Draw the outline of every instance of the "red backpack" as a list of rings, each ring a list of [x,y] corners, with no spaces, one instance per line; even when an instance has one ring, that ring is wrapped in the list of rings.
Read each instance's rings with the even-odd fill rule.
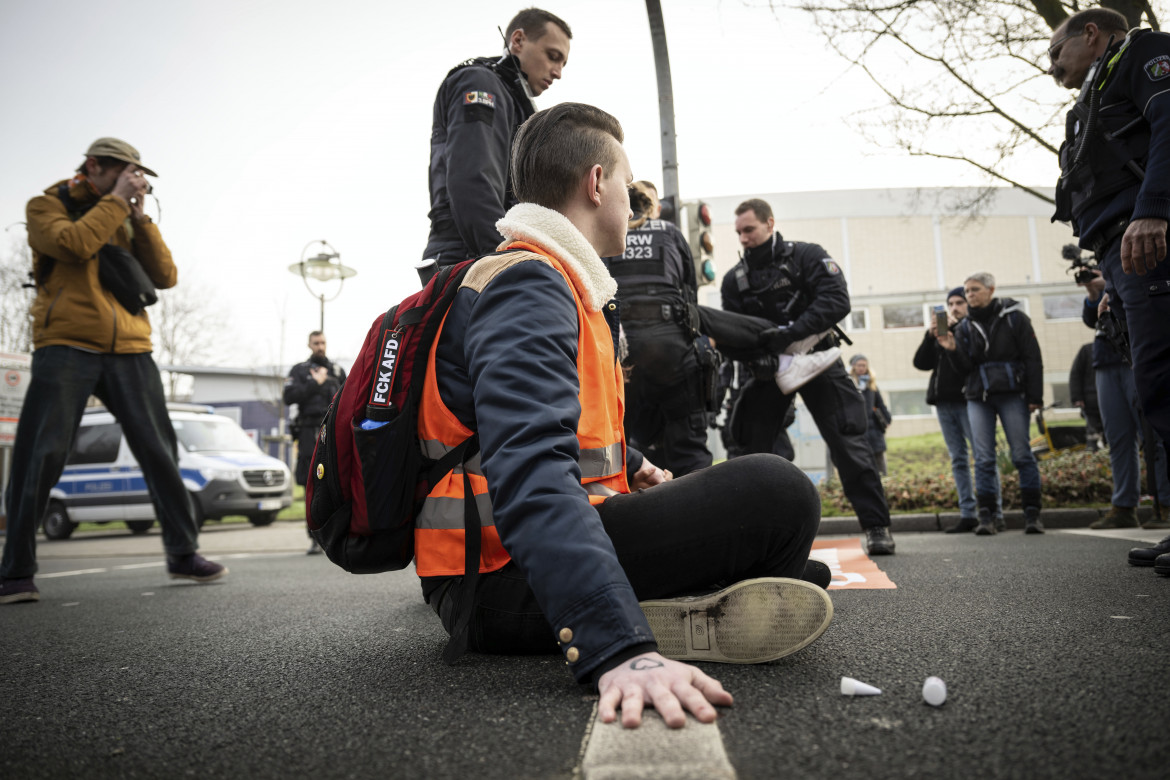
[[[443,266],[421,291],[410,296],[375,320],[342,389],[333,399],[319,429],[305,493],[309,531],[332,562],[353,573],[375,573],[405,568],[414,558],[414,521],[433,485],[458,465],[478,453],[478,438],[475,434],[438,461],[424,457],[417,436],[418,405],[432,343],[467,271],[474,259],[452,266]],[[478,541],[479,533],[468,533],[468,541]],[[471,511],[469,519],[479,526],[478,515]]]

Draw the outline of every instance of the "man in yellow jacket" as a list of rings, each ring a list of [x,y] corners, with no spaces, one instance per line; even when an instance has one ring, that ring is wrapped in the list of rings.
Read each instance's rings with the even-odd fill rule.
[[[159,373],[151,355],[151,325],[144,309],[128,310],[99,279],[99,252],[109,243],[131,252],[156,288],[174,287],[178,272],[158,229],[143,209],[144,196],[150,189],[146,177],[157,175],[142,164],[137,149],[117,138],[100,138],[91,145],[75,176],[48,188],[27,205],[27,221],[37,295],[32,307],[34,347],[31,382],[22,408],[15,441],[12,468],[6,496],[7,534],[0,569],[0,604],[39,600],[39,593],[32,580],[36,570],[35,535],[51,489],[61,475],[89,396],[96,395],[118,420],[151,492],[162,533],[169,577],[205,581],[222,577],[228,569],[197,554],[197,531],[192,504],[179,473],[175,432],[169,419]]]

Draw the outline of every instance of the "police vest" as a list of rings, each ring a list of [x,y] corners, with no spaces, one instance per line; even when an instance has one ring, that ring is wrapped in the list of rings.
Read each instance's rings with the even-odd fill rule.
[[[1094,64],[1076,103],[1066,116],[1066,138],[1060,149],[1061,176],[1058,181],[1056,195],[1057,207],[1051,221],[1069,221],[1077,219],[1092,205],[1141,184],[1147,160],[1151,136],[1149,124],[1132,100],[1111,100],[1112,88],[1124,83],[1124,76],[1114,74],[1133,64],[1124,59],[1132,43],[1149,30],[1135,30],[1115,48],[1111,48]],[[1099,114],[1102,101],[1111,107],[1107,115]]]
[[[602,312],[588,312],[576,287],[561,262],[538,247],[522,242],[513,242],[506,248],[534,253],[563,276],[576,304],[579,327],[577,367],[581,413],[577,428],[581,481],[591,504],[598,505],[612,495],[630,492],[625,475],[626,449],[623,430],[624,381],[614,353],[612,333]],[[464,571],[464,472],[466,468],[481,523],[480,573],[497,571],[511,559],[503,547],[492,514],[488,483],[483,473],[479,454],[440,480],[426,498],[416,522],[415,547],[417,573],[421,577],[462,575]],[[420,406],[418,430],[421,446],[426,457],[438,459],[473,434],[443,403],[438,387],[435,356],[446,317],[429,354]],[[482,290],[506,265],[493,270],[485,264],[485,273],[478,274],[474,265],[461,286]]]
[[[761,267],[753,269],[748,267],[746,259],[741,258],[732,271],[744,314],[765,318],[780,325],[789,325],[801,312],[793,310],[799,299],[799,287],[800,275],[792,263],[795,253],[795,242],[782,242],[779,257],[773,256],[772,261]]]

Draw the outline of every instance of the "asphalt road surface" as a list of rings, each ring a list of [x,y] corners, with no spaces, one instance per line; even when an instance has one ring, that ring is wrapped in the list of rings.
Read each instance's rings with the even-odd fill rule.
[[[653,714],[633,733],[593,722],[596,697],[574,683],[559,657],[468,657],[452,668],[439,661],[445,638],[410,572],[361,577],[346,574],[320,556],[305,557],[303,530],[283,523],[268,528],[208,527],[203,550],[231,566],[222,582],[199,586],[166,579],[156,530],[144,538],[108,531],[41,546],[40,603],[0,606],[0,778],[506,778],[935,778],[1165,778],[1170,776],[1170,700],[1160,689],[1170,648],[1170,579],[1125,565],[1125,553],[1139,540],[1156,541],[1162,532],[1052,532],[1036,538],[1014,531],[988,538],[927,533],[898,535],[898,555],[875,560],[897,589],[832,591],[836,615],[824,637],[794,656],[764,666],[706,666],[737,698],[715,724],[668,732]],[[922,702],[922,683],[931,674],[947,682],[949,699],[937,709]],[[882,688],[879,696],[849,699],[838,692],[842,675]]]

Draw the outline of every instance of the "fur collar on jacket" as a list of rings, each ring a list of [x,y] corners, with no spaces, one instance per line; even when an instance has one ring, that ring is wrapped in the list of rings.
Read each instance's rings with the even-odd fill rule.
[[[499,247],[504,250],[509,242],[520,241],[538,246],[557,258],[566,269],[587,309],[593,312],[600,312],[608,301],[616,296],[617,284],[596,252],[578,229],[562,213],[531,203],[520,203],[510,209],[496,224],[496,229],[508,240]]]

